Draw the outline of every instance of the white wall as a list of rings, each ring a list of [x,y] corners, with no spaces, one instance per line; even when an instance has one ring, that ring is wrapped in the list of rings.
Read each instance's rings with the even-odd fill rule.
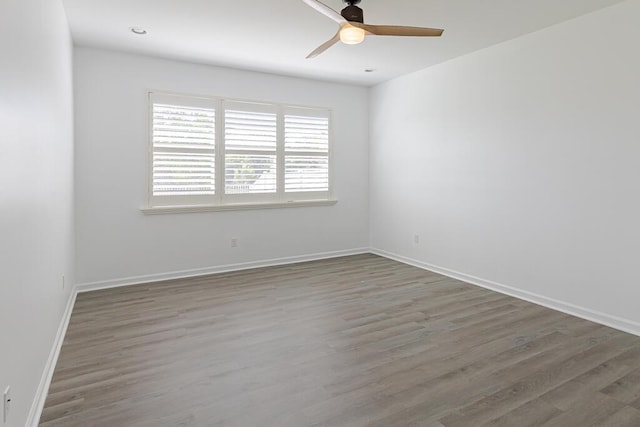
[[[640,51],[640,1],[633,0],[383,84],[371,90],[370,136],[371,246],[404,259],[462,274],[484,284],[514,286],[517,295],[537,294],[543,302],[559,302],[558,306],[584,313],[640,331],[640,283],[638,276],[640,249]],[[413,244],[414,234],[420,235],[420,244]]]
[[[131,278],[150,279],[174,272],[213,269],[220,266],[362,248],[368,247],[368,91],[364,88],[193,64],[78,47],[75,52],[77,281],[81,284],[100,282],[117,283]],[[147,126],[147,107],[146,94],[149,89],[325,107],[333,108],[334,179],[337,206],[322,207],[159,215],[144,215],[140,210],[146,198]],[[237,237],[239,246],[231,249],[231,237]]]
[[[59,0],[3,0],[0,6],[0,313],[0,394],[10,384],[13,399],[8,426],[24,426],[57,331],[73,281],[73,146],[72,45],[63,8]],[[62,289],[62,275],[66,275],[67,288]]]

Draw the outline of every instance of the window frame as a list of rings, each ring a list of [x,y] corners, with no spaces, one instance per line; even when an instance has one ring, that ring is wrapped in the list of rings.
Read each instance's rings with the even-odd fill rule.
[[[149,90],[146,92],[147,114],[146,205],[140,210],[146,214],[153,214],[254,209],[266,209],[290,207],[329,206],[338,203],[334,196],[333,161],[333,139],[332,112],[331,108],[286,104],[242,99],[168,92],[164,91]],[[215,174],[214,187],[215,195],[195,195],[153,196],[154,156],[155,150],[153,138],[153,114],[154,104],[163,103],[171,105],[171,99],[176,105],[195,106],[204,106],[215,109],[215,125],[214,162]],[[226,106],[241,105],[257,105],[257,111],[273,110],[276,115],[276,191],[271,193],[225,194],[225,172],[226,168],[225,159],[226,154],[225,139],[225,118]],[[311,117],[326,117],[328,123],[327,154],[318,152],[314,154],[327,159],[328,191],[311,191],[285,192],[285,160],[287,153],[285,149],[285,115],[288,111],[309,112]]]

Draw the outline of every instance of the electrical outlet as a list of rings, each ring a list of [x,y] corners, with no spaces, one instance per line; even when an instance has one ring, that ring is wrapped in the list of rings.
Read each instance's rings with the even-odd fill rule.
[[[238,246],[238,239],[234,237],[231,240],[231,247],[234,248]]]
[[[414,237],[414,244],[419,244],[420,242],[420,236],[417,234],[415,234]]]
[[[11,398],[11,391],[9,385],[4,392],[3,395],[3,422],[5,423],[7,422],[10,408]]]

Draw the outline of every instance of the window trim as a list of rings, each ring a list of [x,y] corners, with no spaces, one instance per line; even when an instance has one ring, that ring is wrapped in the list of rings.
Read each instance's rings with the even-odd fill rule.
[[[162,91],[150,89],[146,91],[147,113],[147,134],[146,189],[145,206],[140,209],[145,214],[183,213],[284,208],[320,206],[331,206],[337,203],[334,193],[333,137],[332,112],[331,108],[288,104],[233,98]],[[153,194],[153,157],[154,153],[153,136],[153,104],[159,102],[170,102],[171,98],[175,101],[187,99],[198,104],[215,108],[215,195],[180,196],[164,197],[164,200],[173,202],[165,204],[158,203]],[[277,131],[276,154],[277,188],[275,193],[233,194],[224,194],[225,167],[217,167],[225,164],[224,128],[225,112],[227,103],[232,107],[233,103],[263,105],[267,108],[273,108],[277,113]],[[285,114],[291,111],[303,112],[309,110],[311,116],[324,117],[328,118],[328,146],[326,155],[317,154],[328,159],[328,191],[292,192],[285,192],[285,160],[287,153],[285,149]]]

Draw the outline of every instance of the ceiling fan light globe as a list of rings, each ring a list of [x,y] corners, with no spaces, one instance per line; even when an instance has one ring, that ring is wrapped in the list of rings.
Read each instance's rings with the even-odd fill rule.
[[[365,37],[365,32],[363,29],[352,26],[346,26],[340,30],[340,39],[342,43],[347,44],[353,45],[354,44],[358,44],[363,42]]]

